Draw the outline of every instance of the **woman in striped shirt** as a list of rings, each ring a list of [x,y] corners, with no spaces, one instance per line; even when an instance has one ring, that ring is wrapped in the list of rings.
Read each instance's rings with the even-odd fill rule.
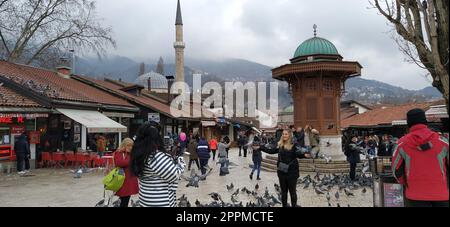
[[[138,129],[134,146],[131,155],[131,167],[134,175],[139,177],[139,204],[143,207],[176,207],[176,192],[178,184],[178,181],[185,169],[185,165],[183,157],[176,157],[166,152],[163,145],[162,139],[157,128],[149,124],[145,124]]]

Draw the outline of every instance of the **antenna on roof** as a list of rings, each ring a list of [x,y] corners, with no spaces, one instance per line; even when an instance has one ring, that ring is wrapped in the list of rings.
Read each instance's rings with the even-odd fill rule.
[[[317,35],[317,25],[315,24],[313,25],[314,33],[314,37],[318,36]]]

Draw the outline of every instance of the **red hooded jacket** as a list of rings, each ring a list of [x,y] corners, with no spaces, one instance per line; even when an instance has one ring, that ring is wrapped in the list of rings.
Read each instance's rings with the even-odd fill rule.
[[[405,185],[406,189],[406,198],[419,201],[449,201],[448,175],[449,157],[449,149],[448,140],[435,132],[431,131],[426,125],[418,124],[410,128],[410,133],[400,139],[396,146],[392,161],[392,166],[394,175],[401,184]]]

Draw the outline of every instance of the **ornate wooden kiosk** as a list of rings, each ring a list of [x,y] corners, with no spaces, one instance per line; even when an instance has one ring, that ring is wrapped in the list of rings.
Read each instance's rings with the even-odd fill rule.
[[[340,111],[340,100],[345,88],[345,82],[348,78],[360,76],[362,67],[358,62],[348,61],[343,61],[343,57],[339,54],[336,48],[330,41],[316,36],[316,31],[314,37],[305,41],[298,47],[290,64],[281,66],[272,70],[273,78],[288,82],[294,102],[294,123],[296,127],[303,127],[306,125],[311,125],[319,131],[321,136],[321,153],[340,159],[344,158],[341,146]]]

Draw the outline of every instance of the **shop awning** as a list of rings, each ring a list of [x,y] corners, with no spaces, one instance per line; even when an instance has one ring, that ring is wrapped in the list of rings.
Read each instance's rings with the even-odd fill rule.
[[[216,122],[214,121],[201,121],[202,126],[207,127],[209,127],[216,126]]]
[[[67,109],[58,109],[56,110],[75,121],[83,125],[88,129],[88,133],[108,133],[127,132],[127,128],[124,126],[107,117],[101,113],[96,111],[81,110]]]

